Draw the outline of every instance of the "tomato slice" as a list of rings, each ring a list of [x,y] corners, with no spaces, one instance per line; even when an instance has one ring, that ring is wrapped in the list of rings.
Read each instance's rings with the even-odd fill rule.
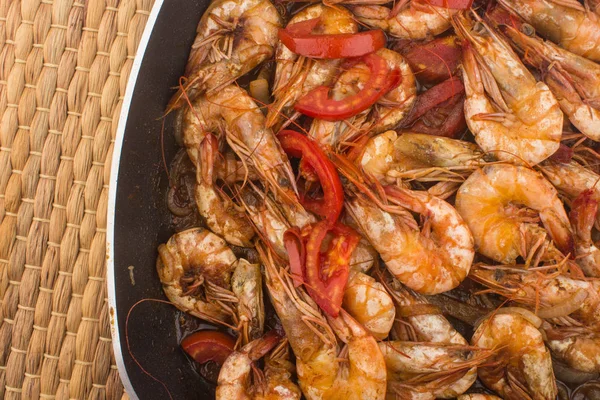
[[[323,59],[335,59],[353,57],[360,57],[378,50],[385,47],[386,41],[384,33],[380,30],[373,30],[361,32],[353,34],[320,34],[298,33],[298,29],[279,29],[278,36],[282,43],[291,51],[302,56]]]
[[[326,86],[319,86],[300,98],[294,107],[297,111],[310,117],[317,118],[329,121],[338,121],[346,119],[358,114],[367,109],[377,102],[382,96],[401,82],[401,75],[397,69],[391,69],[386,60],[375,54],[370,54],[361,58],[361,61],[365,63],[369,68],[370,72],[369,80],[365,83],[364,88],[354,95],[349,96],[341,100],[337,100],[329,98],[329,92],[330,88]]]
[[[462,55],[461,41],[457,36],[453,35],[438,38],[426,43],[417,42],[408,40],[399,41],[394,49],[402,54],[408,62],[413,72],[420,83],[427,85],[435,84],[450,78],[456,71],[461,61]]]
[[[303,239],[298,228],[289,228],[284,234],[284,244],[289,258],[290,270],[295,288],[301,286],[303,283],[304,268],[306,260],[306,251]]]
[[[351,228],[339,223],[332,225],[325,220],[314,224],[308,236],[306,247],[305,287],[311,297],[323,311],[333,317],[337,317],[340,310],[349,274],[349,264],[350,256],[361,238]],[[321,251],[321,247],[326,235],[331,231],[334,235],[324,255]]]
[[[290,130],[283,130],[278,133],[278,138],[284,150],[289,156],[299,158],[314,171],[318,178],[324,195],[322,199],[312,201],[306,198],[301,199],[302,204],[309,210],[323,217],[332,224],[337,220],[343,208],[344,196],[343,188],[335,166],[320,148],[317,144],[304,135],[298,132]]]
[[[190,335],[182,340],[181,345],[184,351],[200,364],[212,361],[220,365],[222,365],[230,354],[234,351],[235,341],[231,336],[220,331],[208,330],[201,330]]]
[[[457,95],[462,95],[464,92],[464,86],[460,78],[453,77],[429,89],[422,94],[418,96],[412,111],[409,117],[409,120],[413,121],[423,116],[426,112]]]

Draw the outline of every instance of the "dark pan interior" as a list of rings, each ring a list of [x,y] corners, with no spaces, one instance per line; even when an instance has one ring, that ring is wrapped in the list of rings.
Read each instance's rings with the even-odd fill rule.
[[[137,81],[127,121],[119,169],[115,211],[114,251],[117,318],[123,347],[122,351],[127,373],[139,399],[169,399],[168,393],[162,385],[143,373],[133,360],[127,349],[125,339],[126,317],[134,304],[144,298],[165,299],[155,268],[158,244],[166,241],[171,234],[169,213],[165,201],[168,183],[161,157],[161,116],[179,78],[183,73],[198,21],[208,4],[209,0],[165,0],[150,38]],[[179,347],[175,321],[177,317],[174,306],[154,302],[142,302],[130,312],[128,333],[131,351],[143,368],[165,384],[174,399],[203,399],[214,398],[209,388],[195,372]],[[171,160],[176,152],[176,144],[172,134],[173,118],[166,118],[164,140],[166,160]],[[133,266],[134,285],[130,278],[130,266]]]

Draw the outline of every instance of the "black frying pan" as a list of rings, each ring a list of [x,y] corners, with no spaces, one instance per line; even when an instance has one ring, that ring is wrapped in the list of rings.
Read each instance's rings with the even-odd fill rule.
[[[125,337],[125,325],[127,314],[134,304],[144,298],[165,299],[155,268],[158,244],[166,241],[172,234],[170,216],[165,200],[168,184],[161,157],[161,115],[184,69],[199,19],[209,4],[209,0],[156,0],[132,70],[126,97],[124,101],[113,160],[109,206],[107,238],[108,244],[108,286],[113,332],[115,356],[125,388],[133,399],[168,399],[169,395],[162,385],[145,374],[133,360],[127,348]],[[131,352],[146,370],[165,384],[174,399],[213,399],[214,395],[211,389],[194,370],[179,346],[179,335],[176,320],[180,315],[172,305],[144,301],[131,311],[128,333]],[[170,116],[165,121],[164,146],[166,160],[171,160],[178,149],[172,134],[174,118]],[[133,266],[134,285],[129,273]]]

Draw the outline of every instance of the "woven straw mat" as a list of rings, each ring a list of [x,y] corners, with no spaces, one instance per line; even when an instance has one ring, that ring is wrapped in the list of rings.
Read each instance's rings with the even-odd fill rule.
[[[0,0],[0,360],[0,399],[120,399],[124,394],[112,352],[105,278],[106,269],[105,256],[106,216],[111,154],[123,96],[137,47],[154,0]]]

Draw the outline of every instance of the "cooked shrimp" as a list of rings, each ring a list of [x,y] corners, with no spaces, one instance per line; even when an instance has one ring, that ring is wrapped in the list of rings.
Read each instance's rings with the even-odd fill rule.
[[[289,50],[283,43],[279,43],[276,50],[275,58],[277,63],[273,87],[274,102],[270,105],[267,117],[267,126],[277,130],[283,124],[288,122],[287,118],[294,119],[300,114],[294,114],[293,106],[299,98],[313,89],[322,85],[330,85],[337,74],[343,60],[339,59],[333,60],[315,60],[298,55]],[[322,34],[335,34],[354,33],[358,32],[358,25],[349,11],[341,6],[330,7],[323,4],[316,4],[305,8],[294,15],[288,24],[292,24],[316,18],[321,20],[312,32]]]
[[[564,338],[559,338],[549,339],[545,342],[555,358],[562,361],[570,367],[576,370],[589,373],[596,373],[600,372],[600,334],[592,332],[583,332],[579,334],[572,332],[567,332]],[[560,337],[560,328],[557,332]]]
[[[300,206],[293,209],[286,207],[281,207],[269,196],[252,184],[241,192],[240,200],[255,228],[259,233],[262,240],[267,242],[270,248],[285,261],[288,257],[284,242],[284,232],[292,227],[302,228],[317,221],[316,217]],[[366,272],[371,267],[378,256],[375,250],[362,236],[360,241],[353,252],[349,260],[350,268],[357,271]]]
[[[471,277],[478,282],[488,287],[491,291],[500,294],[524,307],[529,307],[541,318],[545,319],[555,325],[571,328],[575,326],[586,327],[593,331],[597,331],[600,326],[600,281],[575,279],[563,275],[553,274],[549,276],[544,276],[532,271],[509,268],[479,266],[472,271]]]
[[[480,323],[473,335],[472,345],[488,349],[497,350],[490,366],[480,366],[478,370],[479,377],[485,385],[506,399],[526,399],[555,400],[557,393],[557,389],[552,366],[551,356],[544,344],[543,337],[537,327],[520,313],[512,312],[503,313],[502,309]]]
[[[278,369],[268,369],[270,363],[266,363],[264,377],[255,379],[252,385],[250,379],[253,363],[259,360],[275,346],[279,340],[276,335],[265,335],[265,337],[254,340],[238,351],[233,352],[226,360],[220,370],[216,390],[216,400],[243,399],[278,399],[282,400],[293,399],[300,399],[301,395],[299,388],[290,380],[291,372]]]
[[[340,222],[350,227],[360,234],[361,239],[351,255],[350,264],[350,269],[358,272],[367,273],[379,258],[379,256],[377,252],[369,242],[363,232],[361,232],[360,227],[355,223],[353,218],[347,213],[341,213]]]
[[[199,95],[205,92],[217,92],[264,61],[272,57],[278,38],[278,30],[282,24],[281,17],[273,4],[268,0],[216,0],[211,3],[199,22],[196,38],[192,47],[185,73],[187,80],[184,85],[172,98],[168,106],[168,111],[185,105],[186,97],[193,100]]]
[[[223,239],[203,228],[194,228],[173,235],[165,244],[161,244],[158,248],[159,255],[156,266],[166,296],[176,307],[183,311],[202,319],[214,322],[226,322],[232,314],[216,303],[214,296],[223,293],[231,293],[231,297],[235,299],[234,294],[228,291],[231,274],[235,268],[236,257]]]
[[[200,215],[205,219],[207,227],[213,232],[221,236],[228,242],[237,246],[250,247],[254,232],[253,228],[244,215],[243,210],[238,210],[229,197],[216,186],[216,178],[214,168],[218,151],[216,139],[212,134],[207,134],[201,144],[198,152],[197,163],[195,199]]]
[[[463,80],[466,94],[465,107],[465,115],[468,125],[480,147],[486,152],[491,153],[500,160],[536,165],[551,155],[559,148],[563,125],[563,116],[558,103],[546,85],[536,80],[505,41],[501,38],[472,11],[473,20],[468,14],[456,14],[453,19],[455,30],[468,43],[463,48]]]
[[[377,5],[361,5],[352,7],[352,10],[361,22],[373,28],[378,28],[387,32],[392,36],[403,39],[410,39],[415,40],[431,38],[444,32],[451,27],[450,18],[457,11],[446,7],[439,7],[430,5],[426,1],[412,0],[405,0],[398,3],[391,12],[387,7]],[[363,1],[367,4],[370,1]]]
[[[545,277],[530,271],[507,270],[496,267],[481,267],[473,270],[472,277],[492,290],[519,304],[529,308],[545,320],[542,326],[546,333],[546,343],[555,357],[574,369],[587,372],[600,372],[600,336],[597,332],[600,326],[600,280],[579,280],[560,275]]]
[[[271,197],[266,195],[256,188],[249,186],[242,189],[239,198],[255,228],[261,238],[277,255],[283,259],[287,259],[287,253],[283,239],[285,231],[291,227],[285,216]]]
[[[381,283],[377,282],[374,278],[363,273],[352,270],[350,273],[344,294],[343,303],[344,309],[354,318],[374,337],[380,341],[387,337],[394,323],[395,313],[395,308],[392,299]]]
[[[556,43],[566,50],[590,59],[594,61],[600,61],[600,21],[597,16],[585,8],[580,2],[573,0],[499,0],[500,4],[519,15],[534,27],[544,37]]]
[[[307,399],[345,399],[352,400],[373,399],[385,399],[386,385],[385,362],[374,338],[367,333],[363,327],[342,310],[338,318],[330,320],[331,328],[320,312],[316,305],[303,290],[294,288],[291,279],[283,269],[275,265],[267,250],[259,246],[258,249],[266,269],[266,282],[272,303],[280,319],[296,358],[296,364],[299,385]],[[340,354],[332,328],[346,345]]]
[[[239,259],[231,278],[231,289],[238,299],[237,308],[237,315],[240,326],[241,335],[243,343],[247,343],[260,337],[263,333],[265,315],[263,299],[262,284],[262,276],[259,264],[252,264],[244,259]]]
[[[295,178],[288,159],[271,129],[265,128],[265,118],[261,111],[246,91],[235,85],[230,85],[213,94],[207,94],[196,99],[193,103],[192,108],[186,110],[183,117],[184,128],[183,138],[192,162],[197,163],[197,149],[207,132],[217,132],[224,131],[227,142],[245,164],[252,165],[261,179],[276,196],[281,201],[294,207],[297,203]]]
[[[389,67],[400,72],[402,79],[400,84],[385,95],[374,106],[347,120],[334,122],[315,119],[311,126],[308,136],[321,145],[336,148],[341,144],[352,141],[360,134],[366,132],[370,134],[376,134],[397,126],[412,108],[416,99],[416,84],[414,76],[407,61],[398,53],[382,47],[376,54],[385,59]],[[358,63],[340,75],[331,91],[332,98],[339,100],[351,95],[355,95],[361,90],[368,79],[370,72],[366,65],[362,63]]]
[[[558,101],[561,108],[575,127],[592,140],[600,141],[600,66],[594,62],[563,49],[550,42],[544,41],[532,34],[529,36],[522,32],[527,29],[525,24],[521,31],[509,26],[500,27],[524,56],[524,61],[542,72],[542,77]]]
[[[399,135],[394,131],[387,131],[370,139],[359,157],[357,161],[365,172],[383,183],[394,183],[398,178],[428,181],[433,180],[455,180],[464,181],[464,174],[468,175],[477,166],[483,163],[483,154],[477,145],[464,141],[418,133],[404,132]]]
[[[440,310],[429,302],[424,296],[418,294],[402,285],[399,281],[388,275],[382,280],[386,289],[391,295],[397,305],[398,322],[394,328],[394,332],[397,339],[405,341],[424,342],[447,344],[467,345],[467,342],[461,334],[457,332],[449,321],[445,318]]]
[[[594,199],[594,192],[589,189],[584,191],[573,201],[569,215],[574,232],[575,254],[577,263],[588,277],[600,277],[600,250],[595,244],[592,239],[592,231],[598,212],[598,201]]]
[[[457,400],[502,400],[502,399],[496,396],[487,394],[464,394],[457,397]]]
[[[563,194],[572,201],[583,192],[587,190],[592,190],[593,194],[591,199],[600,200],[600,176],[589,169],[574,161],[567,163],[562,163],[546,161],[539,168],[546,178]],[[596,215],[597,222],[600,223],[600,215]]]
[[[289,344],[286,338],[272,352],[265,357],[265,372],[267,387],[264,397],[265,400],[277,400],[300,399],[302,394],[300,388],[290,379],[295,370],[295,364],[290,360],[289,351]]]
[[[512,263],[519,255],[531,262],[536,257],[546,259],[557,256],[553,244],[547,240],[546,233],[554,240],[554,244],[565,254],[573,254],[573,239],[568,218],[562,202],[553,186],[539,173],[529,168],[507,164],[496,164],[486,166],[474,172],[463,184],[458,191],[455,204],[456,208],[471,230],[479,253],[494,260],[505,264]],[[545,230],[537,224],[539,217]]]
[[[410,224],[410,216],[401,217],[388,213],[374,204],[355,198],[346,202],[346,208],[374,247],[378,251],[390,272],[400,281],[415,291],[425,294],[436,294],[455,288],[467,276],[474,256],[473,238],[462,218],[451,205],[424,192],[396,188],[388,199],[406,209],[422,215],[426,220],[421,232],[413,219]]]
[[[477,378],[477,365],[486,359],[488,352],[478,351],[467,345],[455,345],[431,343],[419,343],[395,341],[379,342],[380,349],[384,356],[388,374],[388,398],[413,399],[420,399],[453,398],[469,389]]]

